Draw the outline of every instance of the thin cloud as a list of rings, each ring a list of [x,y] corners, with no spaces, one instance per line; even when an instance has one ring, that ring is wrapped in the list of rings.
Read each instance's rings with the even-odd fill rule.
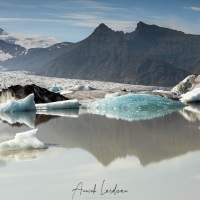
[[[10,7],[8,8],[13,7],[17,8],[15,7],[23,8],[32,8],[30,9],[35,8],[39,7],[38,6],[34,5],[29,5],[16,3],[2,2],[0,2],[0,7]]]
[[[53,22],[60,23],[68,23],[69,21],[64,20],[48,19],[44,19],[28,18],[0,18],[0,22],[12,22],[16,21],[27,22],[45,22],[49,23]]]
[[[78,0],[74,1],[70,0],[68,1],[62,2],[50,4],[44,4],[41,6],[53,9],[59,9],[63,10],[76,7],[78,9],[93,9],[97,10],[110,11],[122,10],[125,8],[118,7],[114,7],[110,4],[102,2],[86,0],[82,1],[83,0]]]
[[[104,15],[98,15],[100,16],[89,14],[78,13],[76,14],[70,14],[63,16],[64,18],[69,19],[73,21],[73,26],[86,27],[90,27],[94,28],[98,26],[100,23],[104,23],[114,30],[119,31],[121,30],[126,31],[133,31],[133,30],[136,26],[137,22],[132,20],[125,20],[111,19],[113,18],[107,19],[109,18],[104,17]]]
[[[191,6],[193,7],[184,7],[184,9],[188,9],[194,11],[200,11],[200,7],[195,7]]]

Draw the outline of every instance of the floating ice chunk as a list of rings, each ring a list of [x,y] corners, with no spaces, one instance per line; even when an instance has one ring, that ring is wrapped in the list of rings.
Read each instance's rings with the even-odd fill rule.
[[[11,113],[0,113],[0,119],[3,121],[5,121],[12,125],[17,123],[24,124],[31,128],[34,128],[35,126],[35,121],[36,113],[35,111],[33,112],[19,112],[15,113],[17,112]]]
[[[180,98],[181,102],[186,103],[196,102],[200,102],[200,88],[197,88],[193,89],[193,90],[181,95],[182,98],[181,99]]]
[[[58,92],[63,90],[63,88],[62,87],[54,86],[55,87],[51,87],[49,90],[49,91],[54,92]]]
[[[3,113],[10,112],[16,112],[31,111],[36,110],[34,99],[34,94],[32,94],[28,95],[26,98],[19,100],[10,100],[6,103],[4,103],[0,104],[0,112],[5,112]]]
[[[117,92],[114,93],[110,93],[105,95],[105,98],[111,98],[116,97],[121,95]]]
[[[69,90],[74,91],[87,91],[94,90],[96,89],[89,86],[80,85],[76,85],[70,88],[69,89]]]
[[[36,138],[36,133],[38,129],[33,129],[35,130],[26,131],[28,132],[17,133],[14,139],[12,140],[6,141],[1,143],[0,146],[0,151],[11,151],[15,150],[32,149],[42,149],[47,148],[45,144],[40,141]]]
[[[36,104],[37,111],[38,110],[42,110],[57,109],[78,109],[79,107],[79,103],[77,99],[75,99],[73,100],[59,101],[50,103],[46,103]]]
[[[184,106],[185,105],[178,101],[174,101],[170,99],[163,98],[158,96],[143,94],[127,94],[129,95],[125,95],[117,97],[112,98],[104,99],[90,103],[85,106],[81,107],[84,109],[88,112],[91,113],[96,114],[105,115],[109,117],[131,121],[136,120],[141,120],[150,119],[172,113],[174,111],[176,111],[184,107]]]
[[[74,93],[74,91],[66,90],[62,91],[59,93],[62,95]]]

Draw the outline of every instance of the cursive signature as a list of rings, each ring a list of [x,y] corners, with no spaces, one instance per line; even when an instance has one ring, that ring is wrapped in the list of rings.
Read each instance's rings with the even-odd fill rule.
[[[96,193],[97,193],[102,196],[105,195],[116,195],[121,193],[124,194],[122,193],[127,193],[128,191],[129,190],[121,189],[118,188],[118,184],[114,184],[116,185],[112,188],[107,188],[105,185],[105,181],[104,179],[102,183],[99,192],[97,189],[97,184],[93,184],[95,185],[91,188],[89,188],[85,189],[83,186],[83,182],[79,182],[77,186],[73,189],[72,190],[72,198],[73,200],[76,194],[83,195],[81,194],[85,193],[93,195]]]

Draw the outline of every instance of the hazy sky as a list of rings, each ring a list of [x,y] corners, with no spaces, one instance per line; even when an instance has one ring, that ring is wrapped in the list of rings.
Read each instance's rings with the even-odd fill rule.
[[[36,34],[41,34],[55,37],[59,40],[76,42],[81,40],[88,36],[100,23],[104,23],[115,30],[121,30],[125,32],[130,32],[134,30],[138,22],[142,21],[149,24],[155,24],[183,31],[187,33],[200,34],[200,0],[165,0],[163,1],[155,0],[80,0],[0,0],[0,27],[9,32]]]

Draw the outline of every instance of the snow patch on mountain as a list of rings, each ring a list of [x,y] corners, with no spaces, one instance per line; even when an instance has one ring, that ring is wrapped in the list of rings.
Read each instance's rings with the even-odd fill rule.
[[[22,45],[20,46],[27,48],[25,49],[36,48],[46,48],[60,42],[56,39],[55,38],[42,35],[34,35],[24,34],[12,33],[8,33],[4,31],[3,30],[1,35],[0,33],[0,40],[3,40],[8,43]]]
[[[10,54],[8,53],[3,52],[5,51],[0,50],[0,61],[3,61],[9,59],[14,57]]]

